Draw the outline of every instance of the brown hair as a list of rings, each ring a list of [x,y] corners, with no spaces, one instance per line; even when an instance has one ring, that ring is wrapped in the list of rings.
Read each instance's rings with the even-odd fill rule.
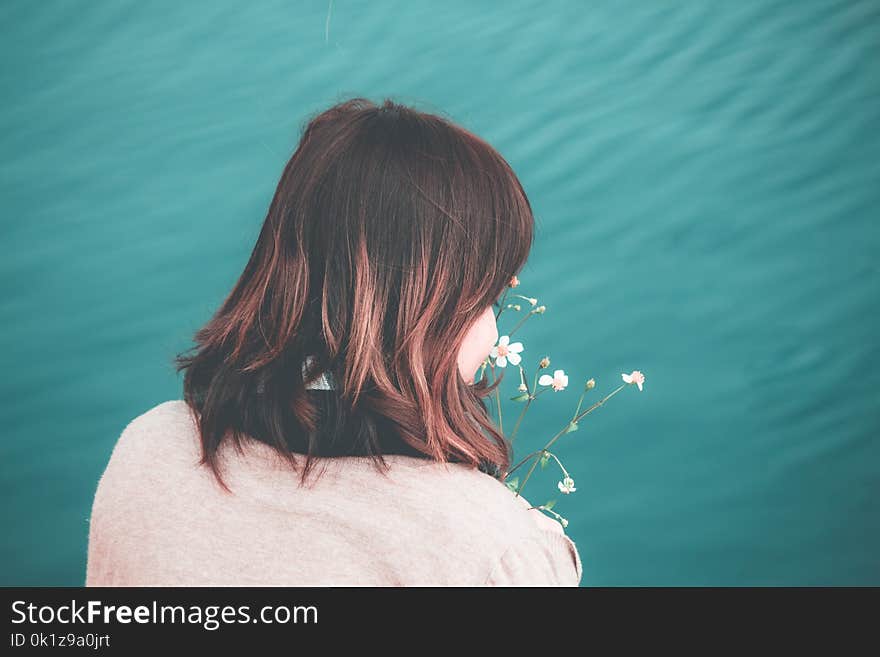
[[[285,166],[252,254],[239,280],[210,321],[195,334],[195,347],[175,357],[177,371],[185,370],[183,395],[197,421],[202,445],[202,464],[208,464],[223,486],[216,451],[228,433],[238,450],[245,435],[274,447],[297,470],[297,455],[304,455],[303,482],[317,456],[370,455],[379,466],[387,465],[381,455],[392,452],[488,467],[496,475],[510,467],[510,445],[489,417],[484,399],[497,386],[484,379],[470,385],[458,374],[457,353],[468,328],[499,296],[525,263],[533,240],[533,214],[524,190],[506,160],[484,140],[448,120],[386,99],[380,107],[365,98],[352,98],[309,118],[295,153]],[[305,387],[326,372],[337,387],[328,391]]]

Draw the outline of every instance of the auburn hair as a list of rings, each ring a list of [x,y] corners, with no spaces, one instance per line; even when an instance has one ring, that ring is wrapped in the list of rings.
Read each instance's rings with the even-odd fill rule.
[[[469,384],[458,373],[457,352],[469,328],[499,297],[526,261],[533,240],[534,222],[529,200],[508,162],[487,142],[448,119],[386,99],[380,106],[365,98],[350,98],[308,118],[297,148],[283,170],[253,251],[238,281],[211,319],[195,333],[195,346],[173,358],[177,371],[184,371],[183,394],[199,429],[203,459],[225,489],[217,451],[223,440],[231,440],[240,452],[244,438],[254,438],[275,448],[305,480],[319,456],[370,456],[382,472],[388,466],[382,454],[401,453],[439,461],[468,463],[498,477],[510,466],[511,446],[489,417],[484,399],[497,385],[484,378]],[[313,384],[324,373],[334,386],[317,390]]]

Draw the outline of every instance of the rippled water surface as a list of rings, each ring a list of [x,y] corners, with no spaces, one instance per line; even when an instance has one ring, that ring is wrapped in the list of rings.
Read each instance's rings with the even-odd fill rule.
[[[619,384],[621,371],[644,370],[646,390],[625,389],[558,446],[579,490],[557,503],[582,554],[585,585],[880,584],[878,294],[880,161],[880,2],[594,3],[343,2],[323,3],[150,3],[7,2],[0,7],[2,258],[0,487],[3,494],[2,584],[81,584],[84,578],[87,520],[94,489],[117,435],[133,417],[181,392],[169,360],[224,297],[245,263],[278,178],[308,114],[348,95],[390,96],[448,116],[491,141],[518,171],[539,220],[538,238],[520,288],[549,308],[520,332],[530,364],[546,353],[572,377],[569,391],[543,396],[525,421],[517,448],[534,448],[571,413],[582,381],[594,376],[599,394]],[[538,503],[559,496],[551,469],[530,480],[526,494]]]

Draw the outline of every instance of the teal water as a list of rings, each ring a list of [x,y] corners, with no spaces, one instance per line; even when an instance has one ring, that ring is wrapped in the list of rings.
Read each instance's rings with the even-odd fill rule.
[[[795,1],[718,3],[361,2],[305,3],[149,3],[6,2],[0,5],[0,125],[2,232],[0,483],[3,497],[0,584],[79,585],[84,579],[88,515],[95,486],[118,434],[130,419],[181,391],[169,360],[210,315],[243,269],[276,183],[308,114],[347,96],[390,97],[447,115],[486,138],[510,161],[531,197],[540,228],[520,289],[549,308],[518,332],[529,364],[546,354],[572,377],[568,391],[543,395],[525,420],[517,448],[537,448],[573,409],[583,380],[598,380],[589,402],[618,385],[621,372],[639,369],[646,374],[645,390],[625,389],[559,443],[559,454],[576,480],[578,492],[557,502],[584,559],[584,585],[880,585],[880,348],[880,271],[880,3]],[[550,468],[531,479],[524,493],[536,503],[560,497]]]

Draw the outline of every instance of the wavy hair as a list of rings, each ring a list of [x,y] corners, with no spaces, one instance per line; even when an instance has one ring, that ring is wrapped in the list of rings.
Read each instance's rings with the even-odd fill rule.
[[[382,454],[401,453],[446,462],[465,462],[497,476],[509,467],[512,448],[488,415],[485,398],[498,385],[483,378],[472,385],[459,376],[457,352],[470,326],[499,296],[525,263],[533,240],[534,222],[530,203],[516,175],[503,157],[484,140],[449,120],[387,99],[379,106],[365,98],[351,98],[308,118],[296,150],[283,170],[254,249],[237,283],[211,319],[195,333],[195,347],[174,357],[177,372],[184,371],[183,394],[199,429],[203,459],[225,489],[217,452],[223,440],[231,439],[239,451],[246,436],[274,447],[305,480],[318,456],[371,456],[381,471],[388,466]],[[336,385],[330,389],[315,389],[314,382],[324,375]]]

